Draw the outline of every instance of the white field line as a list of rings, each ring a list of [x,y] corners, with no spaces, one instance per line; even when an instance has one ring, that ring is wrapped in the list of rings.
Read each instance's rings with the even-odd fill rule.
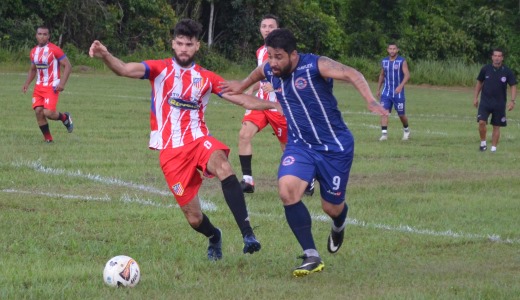
[[[173,202],[173,195],[168,191],[162,190],[152,187],[140,184],[136,184],[131,182],[126,182],[115,178],[103,177],[99,175],[89,174],[83,174],[80,170],[74,171],[69,171],[62,169],[56,169],[43,166],[39,161],[35,161],[31,162],[14,162],[12,166],[19,167],[28,167],[38,172],[47,174],[73,177],[77,177],[93,181],[102,183],[107,185],[118,186],[129,188],[163,196],[167,196],[171,197]],[[215,204],[201,199],[201,205],[204,210],[214,211],[218,209]]]
[[[452,230],[442,231],[436,231],[428,229],[420,229],[407,225],[400,225],[396,226],[377,223],[372,223],[350,218],[346,222],[352,226],[415,234],[422,235],[458,238],[484,240],[497,243],[516,244],[520,244],[520,239],[502,239],[498,234],[477,234],[458,232]],[[111,178],[105,178],[98,175],[84,175],[79,171],[71,172],[60,169],[55,169],[44,167],[38,162],[29,162],[27,163],[16,163],[15,166],[20,167],[31,167],[39,172],[55,175],[60,175],[64,174],[101,182],[110,185],[116,185],[141,190],[147,192],[170,195],[169,192],[159,191],[152,187],[148,187]],[[56,198],[85,200],[90,201],[113,201],[109,196],[100,197],[73,195],[50,193],[25,191],[13,189],[3,189],[2,192],[9,193],[14,193],[29,194],[45,196]],[[162,205],[147,199],[142,199],[137,196],[132,197],[125,194],[118,200],[127,203],[135,203],[143,205],[164,208],[178,208],[178,205]],[[201,200],[202,209],[213,211],[217,210],[216,204]],[[312,219],[316,221],[325,222],[329,223],[331,220],[329,216],[322,214],[318,215],[311,215]],[[282,218],[283,216],[275,216],[271,214],[264,214],[251,212],[250,215],[265,218]]]

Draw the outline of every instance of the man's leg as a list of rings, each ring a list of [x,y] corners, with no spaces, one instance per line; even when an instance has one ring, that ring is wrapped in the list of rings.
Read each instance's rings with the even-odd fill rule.
[[[44,137],[45,142],[49,143],[53,142],[53,138],[50,132],[50,129],[46,118],[44,114],[44,109],[42,106],[38,106],[34,108],[37,123]]]
[[[496,148],[498,144],[500,137],[500,126],[493,125],[492,138],[492,145],[491,150],[492,152],[496,152]]]
[[[58,121],[61,121],[67,129],[67,130],[70,134],[73,130],[73,125],[72,120],[70,116],[70,113],[67,112],[63,113],[46,109],[44,109],[44,114],[47,119]]]
[[[241,185],[243,192],[248,193],[254,193],[254,182],[252,174],[252,146],[251,142],[256,133],[259,131],[259,128],[253,123],[249,121],[243,121],[241,129],[239,133],[239,139],[238,148],[239,156],[243,178]]]
[[[209,260],[220,260],[222,257],[222,235],[220,230],[214,226],[206,215],[202,213],[200,203],[198,196],[197,196],[187,204],[181,207],[185,217],[192,228],[196,231],[204,235],[209,239],[209,243],[207,255]]]
[[[293,175],[284,175],[279,180],[279,194],[284,206],[285,213],[288,224],[304,252],[302,257],[303,261],[300,266],[293,270],[293,276],[298,277],[306,275],[323,270],[324,264],[320,257],[315,245],[312,233],[312,220],[308,210],[301,199],[307,186],[307,182]]]
[[[403,126],[403,135],[402,140],[407,140],[409,139],[410,131],[408,121],[408,119],[406,115],[400,115],[399,117]]]
[[[210,173],[216,175],[221,182],[223,194],[227,204],[231,211],[240,230],[244,240],[244,244],[243,253],[253,253],[259,251],[261,248],[261,244],[257,241],[250,223],[244,195],[239,182],[230,165],[225,152],[221,150],[217,150],[212,153],[208,162],[207,168]]]
[[[480,142],[480,151],[486,151],[487,149],[486,139],[487,131],[487,122],[484,120],[479,120],[478,125],[479,123],[479,128]]]

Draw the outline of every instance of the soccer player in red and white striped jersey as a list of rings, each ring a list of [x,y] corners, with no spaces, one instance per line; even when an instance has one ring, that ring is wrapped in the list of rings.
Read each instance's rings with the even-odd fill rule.
[[[209,238],[209,245],[207,255],[209,260],[218,260],[222,258],[222,247],[221,230],[214,226],[206,215],[202,212],[198,192],[202,182],[201,173],[207,177],[217,176],[221,182],[224,197],[241,231],[244,243],[243,253],[253,253],[260,250],[261,246],[254,234],[250,223],[244,196],[239,182],[228,160],[229,148],[210,134],[204,119],[204,115],[211,92],[235,104],[240,105],[247,109],[282,109],[277,102],[262,101],[250,95],[238,94],[222,94],[219,86],[224,80],[218,75],[194,63],[194,57],[200,46],[199,37],[202,31],[202,25],[192,20],[184,19],[176,25],[172,42],[174,57],[161,60],[149,60],[139,63],[125,63],[110,54],[105,46],[98,41],[94,41],[89,52],[90,56],[100,58],[116,75],[139,79],[148,79],[152,87],[150,120],[151,128],[149,147],[160,151],[159,157],[161,167],[168,185],[191,227]]]
[[[246,110],[245,114],[242,120],[242,126],[239,133],[239,138],[238,149],[243,177],[241,184],[243,191],[247,193],[253,193],[255,189],[252,173],[252,157],[253,153],[252,146],[252,140],[254,136],[268,125],[272,127],[274,134],[278,139],[282,150],[283,151],[287,142],[287,123],[285,117],[277,111],[263,110],[265,111],[253,110]],[[276,96],[269,82],[262,80],[247,92],[251,93],[255,90],[257,90],[256,96],[267,101],[277,102]],[[279,21],[277,17],[271,14],[268,14],[262,17],[259,30],[264,40],[270,32],[279,28]],[[257,63],[258,67],[268,60],[267,47],[263,45],[256,51]]]
[[[73,131],[73,125],[69,112],[61,113],[56,111],[58,101],[59,93],[63,91],[72,70],[72,66],[62,49],[49,41],[50,37],[49,29],[44,26],[37,27],[36,38],[39,44],[33,48],[30,53],[31,64],[26,81],[23,86],[22,91],[26,93],[31,82],[36,78],[36,82],[33,94],[32,105],[36,115],[37,122],[44,136],[44,140],[49,143],[53,141],[48,124],[47,119],[51,120],[62,121],[69,133]],[[63,73],[60,71],[63,66]]]

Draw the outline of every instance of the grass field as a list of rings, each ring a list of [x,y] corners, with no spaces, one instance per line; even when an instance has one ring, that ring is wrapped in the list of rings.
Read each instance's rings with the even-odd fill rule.
[[[70,111],[76,128],[70,135],[58,121],[50,124],[55,143],[44,144],[31,109],[30,94],[20,93],[26,73],[0,73],[0,103],[4,110],[0,125],[0,299],[379,299],[520,299],[520,247],[520,112],[519,108],[509,113],[508,127],[504,128],[497,153],[480,152],[472,89],[407,86],[407,111],[412,132],[410,141],[402,142],[400,125],[395,113],[391,116],[388,142],[379,142],[379,119],[365,109],[363,102],[351,86],[336,83],[336,93],[346,121],[356,139],[356,154],[348,189],[349,223],[343,248],[335,255],[327,254],[326,243],[331,224],[320,209],[318,193],[304,199],[313,217],[313,232],[326,266],[324,272],[303,278],[291,278],[291,270],[300,263],[301,250],[286,223],[282,206],[276,192],[276,173],[280,150],[276,140],[267,129],[255,137],[253,169],[257,192],[246,195],[252,221],[263,249],[254,255],[243,255],[241,236],[226,205],[216,179],[206,180],[201,191],[205,211],[213,222],[223,230],[224,260],[214,263],[206,260],[207,239],[191,230],[168,191],[158,164],[158,153],[148,150],[149,82],[120,78],[110,74],[73,74],[60,98],[59,111]],[[215,97],[208,106],[207,121],[213,134],[232,148],[231,162],[240,177],[237,149],[238,133],[243,110]],[[142,273],[141,282],[134,289],[112,289],[102,282],[104,262],[118,254],[129,255],[139,262]]]

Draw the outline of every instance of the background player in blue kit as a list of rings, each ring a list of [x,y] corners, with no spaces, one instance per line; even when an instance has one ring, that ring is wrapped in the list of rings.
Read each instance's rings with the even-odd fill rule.
[[[404,87],[410,77],[410,75],[407,62],[403,57],[398,55],[399,49],[395,43],[389,43],[387,50],[389,56],[384,58],[381,62],[381,71],[379,76],[377,94],[384,108],[391,112],[394,106],[403,126],[403,135],[402,140],[409,140],[410,130],[408,126],[408,119],[405,113],[405,92]],[[381,126],[382,134],[379,140],[383,141],[387,140],[388,120],[388,115],[381,117]]]
[[[324,264],[316,248],[311,230],[312,222],[309,212],[301,199],[308,184],[314,177],[319,182],[322,208],[332,219],[332,227],[327,246],[329,252],[336,253],[342,244],[348,209],[346,202],[346,188],[354,154],[354,139],[343,120],[337,101],[333,94],[333,79],[343,80],[352,83],[367,103],[369,110],[380,115],[389,114],[375,99],[363,75],[356,70],[325,57],[312,54],[299,54],[296,49],[296,39],[288,29],[279,29],[270,33],[265,41],[268,51],[269,60],[255,69],[247,78],[239,82],[227,82],[223,84],[224,91],[240,92],[264,78],[272,84],[287,120],[288,126],[288,141],[281,159],[278,175],[279,194],[283,203],[287,221],[304,252],[302,265],[293,270],[293,275],[297,277],[320,271],[324,268]]]
[[[506,112],[507,92],[507,85],[511,86],[511,100],[507,110],[511,111],[514,107],[517,93],[516,86],[517,82],[515,76],[511,70],[503,64],[504,57],[503,50],[497,48],[493,50],[492,59],[492,64],[485,65],[481,70],[477,78],[477,82],[474,92],[474,106],[478,108],[477,122],[479,123],[479,133],[481,141],[480,146],[480,151],[487,151],[486,137],[487,133],[487,124],[489,116],[491,115],[491,125],[493,126],[492,137],[492,144],[491,151],[494,152],[496,151],[500,136],[500,127],[507,126]],[[478,96],[482,90],[480,105],[479,106]]]

